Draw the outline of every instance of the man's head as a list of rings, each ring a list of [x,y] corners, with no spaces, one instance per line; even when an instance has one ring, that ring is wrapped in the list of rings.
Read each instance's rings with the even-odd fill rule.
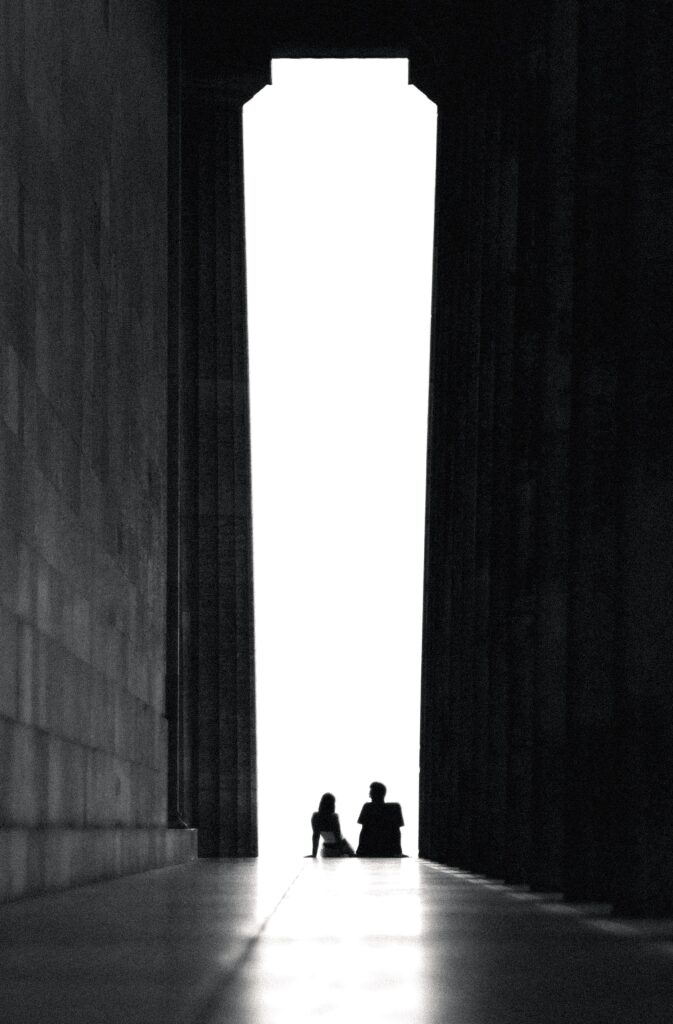
[[[383,803],[386,795],[386,786],[380,782],[372,782],[370,786],[370,790],[369,792],[372,802],[377,803]]]

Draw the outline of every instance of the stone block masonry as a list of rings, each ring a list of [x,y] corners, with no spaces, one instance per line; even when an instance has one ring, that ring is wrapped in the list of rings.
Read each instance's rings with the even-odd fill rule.
[[[175,862],[193,856],[194,833],[166,830],[165,610],[166,478],[166,324],[167,33],[165,5],[153,0],[99,0],[84,4],[66,0],[0,0],[0,530],[0,899]]]

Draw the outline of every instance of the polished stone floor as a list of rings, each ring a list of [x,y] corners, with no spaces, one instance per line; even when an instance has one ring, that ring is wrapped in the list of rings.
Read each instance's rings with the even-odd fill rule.
[[[0,908],[0,1019],[6,1024],[287,1024],[361,1022],[384,1024],[669,1024],[673,1019],[673,922],[629,922],[615,920],[604,906],[573,907],[551,896],[538,896],[409,858],[401,861],[204,861],[23,901]]]

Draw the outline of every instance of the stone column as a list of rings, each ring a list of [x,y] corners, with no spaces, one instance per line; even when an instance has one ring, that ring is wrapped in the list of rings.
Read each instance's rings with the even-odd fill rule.
[[[536,573],[537,577],[536,648],[533,682],[533,760],[531,884],[539,889],[560,889],[563,883],[565,803],[566,679],[568,552],[568,450],[570,423],[570,391],[573,326],[574,253],[575,139],[577,56],[576,50],[577,0],[555,0],[549,6],[543,25],[544,67],[542,83],[544,109],[541,144],[540,216],[535,257],[540,271],[539,310],[539,380]]]
[[[451,225],[457,213],[452,188],[456,158],[460,163],[460,155],[456,153],[455,120],[449,111],[438,107],[434,254],[428,430],[422,673],[421,701],[419,847],[421,856],[447,863],[451,860],[450,844],[453,820],[453,802],[450,797],[454,748],[449,743],[452,718],[452,697],[449,685],[450,670],[451,574],[453,539],[453,507],[451,483],[454,466],[452,435],[453,408],[451,401],[451,353],[448,341],[450,318],[447,296],[440,292],[436,282],[447,280],[450,274]],[[420,86],[435,103],[436,98],[426,82]]]
[[[478,439],[482,241],[484,186],[484,151],[483,90],[472,80],[468,80],[462,92],[463,114],[470,112],[465,121],[467,158],[460,184],[461,204],[460,233],[454,240],[454,260],[458,289],[452,329],[453,369],[456,386],[452,400],[456,411],[455,428],[456,470],[453,483],[455,526],[452,582],[453,602],[451,645],[452,682],[456,703],[456,817],[453,838],[459,865],[471,866],[475,807],[474,794],[475,735],[477,730],[474,662],[475,640],[475,608],[476,514],[478,479]]]
[[[429,395],[425,525],[425,558],[421,699],[419,839],[420,856],[443,862],[448,859],[449,809],[445,796],[445,778],[448,770],[446,742],[448,723],[446,683],[449,670],[448,657],[451,598],[448,567],[450,563],[450,503],[447,499],[451,472],[449,433],[450,408],[448,401],[450,364],[446,334],[446,316],[436,288],[433,292]],[[444,185],[448,167],[447,151],[451,133],[445,114],[438,109],[435,208],[435,246],[433,264],[433,279],[444,278],[449,247],[438,244],[445,235],[450,213]]]
[[[617,554],[618,495],[617,488],[617,388],[623,299],[626,283],[624,272],[624,75],[625,16],[623,0],[588,0],[579,10],[576,194],[575,332],[570,451],[570,549],[569,568],[567,808],[564,890],[569,899],[611,900],[615,861],[615,784],[617,768],[615,742],[615,623],[618,575]]]
[[[421,793],[421,830],[434,834],[440,825],[442,841],[420,846],[422,854],[481,871],[490,857],[492,825],[488,810],[491,781],[505,765],[492,765],[491,712],[498,702],[490,687],[490,631],[495,375],[500,326],[501,291],[496,268],[501,217],[500,192],[501,102],[494,75],[473,51],[476,38],[468,32],[447,66],[432,61],[424,68],[412,61],[412,78],[438,105],[438,149],[427,511]],[[506,268],[511,289],[511,264]]]
[[[242,142],[242,105],[270,80],[269,64],[255,70],[233,70],[228,74],[192,72],[185,95],[183,123],[183,319],[185,357],[191,368],[194,403],[185,424],[184,453],[193,502],[185,532],[189,540],[184,555],[191,588],[188,596],[189,644],[183,645],[183,656],[193,667],[191,682],[196,731],[193,798],[195,823],[199,829],[199,851],[201,856],[249,856],[257,854],[253,595],[252,588],[252,541]]]
[[[490,662],[491,594],[494,465],[493,452],[496,353],[500,332],[498,274],[502,113],[497,83],[501,80],[497,69],[492,67],[483,84],[483,221],[480,241],[482,246],[479,315],[479,363],[477,437],[477,485],[475,519],[474,684],[474,750],[472,761],[473,822],[471,859],[473,871],[486,872],[492,860],[492,821],[487,797],[491,790],[491,776],[502,769],[502,765],[492,762]]]
[[[622,572],[618,624],[620,688],[618,693],[620,796],[619,870],[615,893],[617,907],[644,915],[673,912],[673,472],[673,263],[670,249],[673,232],[671,78],[670,57],[673,47],[673,21],[670,3],[657,0],[644,5],[628,0],[627,13],[625,248],[626,290],[623,309],[623,351],[620,388],[622,502],[618,561]]]
[[[491,536],[490,573],[488,732],[488,766],[485,812],[488,816],[489,842],[485,871],[496,877],[503,877],[508,863],[508,839],[506,831],[507,771],[509,752],[508,708],[511,664],[510,634],[512,542],[512,420],[513,359],[518,210],[520,70],[518,48],[520,28],[513,8],[506,19],[507,33],[500,46],[500,65],[497,102],[501,104],[498,218],[496,228],[495,265],[493,269],[495,293],[494,395],[493,400]]]
[[[506,812],[507,848],[503,874],[507,882],[522,883],[530,881],[533,750],[533,696],[536,642],[537,564],[535,559],[539,445],[539,410],[538,401],[542,323],[540,314],[543,298],[543,269],[538,258],[544,229],[544,167],[541,148],[546,114],[543,85],[544,66],[541,60],[544,43],[541,22],[524,2],[519,61],[520,71],[517,254],[516,291],[512,363],[511,533],[510,596],[510,667],[507,707],[508,746]]]
[[[462,651],[454,639],[461,616],[464,514],[463,487],[465,436],[465,361],[458,338],[463,339],[465,299],[465,184],[471,164],[471,140],[463,102],[465,84],[455,67],[438,74],[435,66],[416,59],[410,63],[410,80],[438,105],[436,193],[428,442],[422,688],[420,804],[420,855],[455,865],[464,860],[469,823],[467,819],[467,798],[463,785],[469,714],[465,707]]]
[[[566,730],[567,505],[573,294],[574,139],[576,57],[575,48],[576,10],[574,0],[558,0],[545,7],[522,3],[522,23],[517,282],[515,341],[513,359],[513,468],[511,668],[509,691],[508,770],[508,851],[504,874],[510,881],[527,882],[539,889],[558,889],[562,883],[565,803],[564,759]]]

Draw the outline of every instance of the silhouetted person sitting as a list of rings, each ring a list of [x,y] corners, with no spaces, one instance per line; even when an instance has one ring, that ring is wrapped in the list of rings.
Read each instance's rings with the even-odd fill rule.
[[[363,806],[358,822],[362,826],[357,853],[357,857],[402,857],[400,828],[404,825],[400,804],[396,803],[385,803],[386,786],[379,782],[373,782],[370,787],[370,795],[371,801]]]
[[[335,811],[335,796],[330,793],[325,793],[321,798],[318,810],[311,816],[312,834],[312,857],[316,858],[321,837],[323,841],[321,855],[325,857],[351,857],[355,856],[353,849],[341,833],[339,818]]]

